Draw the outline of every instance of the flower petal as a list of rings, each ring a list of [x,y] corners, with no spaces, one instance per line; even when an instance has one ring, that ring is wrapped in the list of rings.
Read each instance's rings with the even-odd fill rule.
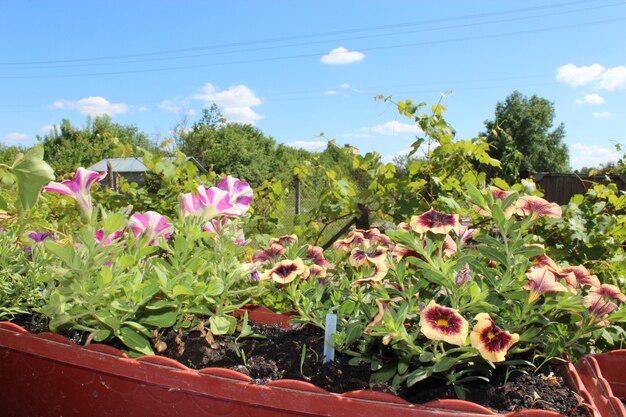
[[[512,345],[519,341],[519,335],[510,333],[499,328],[493,321],[487,313],[480,313],[475,317],[476,323],[470,335],[470,340],[473,347],[477,349],[482,357],[492,362],[503,362],[506,358],[506,354]]]
[[[465,345],[468,333],[468,322],[459,314],[457,310],[441,306],[437,304],[432,299],[420,314],[420,330],[429,340],[441,341],[460,346]]]

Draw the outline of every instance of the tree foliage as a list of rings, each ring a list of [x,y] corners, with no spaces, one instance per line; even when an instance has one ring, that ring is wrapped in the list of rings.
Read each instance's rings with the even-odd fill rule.
[[[126,157],[132,155],[134,147],[151,148],[153,147],[147,135],[143,133],[134,125],[123,125],[112,122],[109,116],[98,116],[93,119],[89,118],[86,125],[81,127],[73,126],[69,120],[64,119],[59,127],[52,130],[49,134],[38,138],[44,147],[45,159],[55,170],[58,176],[63,176],[74,171],[79,166],[87,167],[105,158],[120,157]]]
[[[555,113],[554,104],[546,99],[534,95],[529,98],[525,96],[518,91],[514,91],[504,102],[498,102],[495,111],[495,120],[485,120],[487,141],[490,145],[489,155],[502,162],[501,172],[497,175],[508,177],[514,176],[518,170],[525,170],[539,172],[551,172],[556,173],[569,172],[569,156],[567,147],[562,141],[565,136],[565,129],[562,123],[553,128]]]
[[[278,146],[273,138],[265,136],[262,131],[253,125],[227,122],[220,112],[217,106],[213,105],[210,109],[204,109],[202,118],[198,121],[188,130],[181,129],[176,140],[179,149],[187,155],[195,157],[200,163],[208,169],[220,173],[225,173],[247,180],[253,187],[273,178],[286,179],[291,177],[293,168],[303,161],[311,157],[311,153],[305,150],[295,149],[282,145]]]

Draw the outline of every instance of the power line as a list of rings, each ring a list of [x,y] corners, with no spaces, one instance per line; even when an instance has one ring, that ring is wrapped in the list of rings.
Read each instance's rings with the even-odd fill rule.
[[[444,22],[464,20],[521,13],[531,11],[544,10],[565,7],[580,4],[594,3],[600,0],[578,0],[550,5],[521,8],[498,12],[485,13],[466,15],[448,18],[433,19],[395,24],[391,24],[350,29],[310,34],[271,38],[260,40],[238,42],[197,47],[129,54],[95,57],[70,59],[14,62],[0,62],[0,66],[14,66],[70,63],[98,61],[164,55],[206,50],[271,43],[327,36],[382,30]],[[599,6],[598,8],[612,6]]]
[[[157,72],[215,67],[229,65],[237,65],[264,62],[269,62],[316,57],[320,57],[326,54],[326,52],[312,53],[262,58],[235,61],[214,63],[144,69],[106,72],[69,74],[39,75],[0,75],[0,79],[25,79],[48,78],[63,78],[101,76],[106,75],[120,75]],[[617,18],[553,27],[527,30],[504,33],[446,39],[442,40],[425,41],[365,48],[356,48],[360,51],[367,52],[432,45],[459,42],[507,37],[522,35],[542,33],[581,27],[615,23],[625,21],[626,17],[621,17]]]
[[[137,59],[105,63],[92,63],[59,65],[41,64],[33,69],[44,69],[67,68],[89,67],[107,65],[116,65],[136,63],[176,60],[191,58],[251,52],[258,52],[266,50],[280,49],[300,46],[304,46],[334,42],[340,42],[350,40],[356,40],[412,34],[416,33],[465,28],[485,25],[527,20],[545,17],[561,16],[568,14],[584,12],[610,7],[618,6],[626,4],[626,1],[587,8],[547,13],[543,14],[487,21],[431,28],[426,28],[379,34],[364,35],[360,36],[299,43],[295,43],[254,48],[203,53],[199,54],[143,59]],[[24,69],[24,68],[12,66],[11,69]]]

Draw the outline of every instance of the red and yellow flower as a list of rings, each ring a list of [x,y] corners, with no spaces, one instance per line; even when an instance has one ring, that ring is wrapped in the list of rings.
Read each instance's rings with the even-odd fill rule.
[[[309,275],[309,271],[300,258],[297,258],[293,260],[284,260],[274,265],[274,267],[263,272],[260,277],[260,280],[272,280],[280,284],[287,284],[293,281],[298,277],[307,278]]]
[[[557,281],[555,275],[549,270],[545,268],[531,268],[525,275],[529,278],[528,283],[523,288],[530,291],[529,300],[529,304],[535,301],[543,294],[550,292],[567,292],[567,288]]]
[[[471,345],[478,350],[480,354],[483,358],[492,362],[500,362],[504,361],[507,353],[511,346],[519,341],[519,335],[507,332],[498,327],[487,313],[480,313],[475,317],[476,323],[470,335]]]
[[[562,209],[557,203],[551,203],[541,197],[527,195],[519,198],[515,203],[515,213],[521,216],[531,216],[534,218],[541,216],[556,218],[562,218]]]
[[[437,304],[432,299],[431,302],[424,308],[420,314],[420,330],[428,339],[436,341],[443,341],[455,345],[461,346],[465,345],[468,333],[468,322],[454,309],[441,306]]]
[[[460,224],[458,214],[449,214],[437,211],[431,208],[430,210],[418,216],[413,216],[410,221],[411,229],[417,233],[423,234],[429,231],[435,234],[447,234],[450,230],[454,230],[458,236],[459,232]]]

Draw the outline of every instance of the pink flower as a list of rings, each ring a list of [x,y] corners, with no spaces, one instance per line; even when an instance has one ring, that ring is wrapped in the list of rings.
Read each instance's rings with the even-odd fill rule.
[[[149,245],[155,245],[159,239],[163,239],[167,240],[173,232],[173,228],[172,224],[168,223],[166,218],[157,212],[152,211],[148,211],[142,214],[137,213],[132,215],[129,221],[128,225],[136,239],[140,236],[145,237],[149,240]]]
[[[622,294],[619,288],[610,284],[603,284],[599,287],[592,287],[588,295],[583,298],[583,304],[588,308],[594,319],[594,321],[599,321],[601,324],[608,325],[608,320],[602,320],[619,307],[611,300],[617,300],[623,303],[626,302],[626,295]]]
[[[448,343],[460,346],[465,345],[468,333],[468,322],[454,309],[440,306],[432,299],[420,314],[420,330],[428,339],[436,341],[444,341]]]
[[[431,209],[419,216],[414,216],[411,218],[410,225],[413,231],[420,234],[426,233],[428,231],[437,234],[447,234],[450,230],[454,230],[458,236],[460,226],[458,214],[448,214]]]
[[[235,204],[231,202],[230,194],[226,191],[216,187],[211,187],[207,190],[202,184],[198,188],[198,195],[202,208],[202,217],[206,220],[222,215],[223,216],[237,216],[241,213],[241,209]]]
[[[549,292],[567,292],[567,288],[557,281],[555,275],[547,269],[543,268],[532,268],[526,274],[529,280],[527,284],[521,288],[530,290],[529,301],[527,302],[531,303],[538,299],[540,295]]]
[[[230,201],[236,205],[239,210],[239,214],[245,214],[248,210],[253,199],[253,191],[248,183],[231,176],[227,176],[221,180],[217,187],[228,192],[230,196]]]
[[[198,192],[197,196],[192,193],[187,193],[180,196],[179,201],[179,209],[184,217],[192,216],[201,218],[207,221],[219,216],[237,216],[241,213],[241,209],[235,204],[231,202],[230,195],[227,191],[214,187],[207,189],[202,184],[198,188]]]
[[[617,286],[609,284],[603,284],[599,287],[595,288],[591,288],[590,294],[596,294],[600,296],[604,297],[608,299],[614,299],[626,304],[626,295],[622,294],[620,290]]]
[[[105,237],[105,228],[100,228],[102,229],[97,230],[95,234],[95,238],[96,242],[101,243],[103,247],[110,245],[114,240],[118,239],[123,235],[124,229],[117,230],[110,234]]]
[[[601,283],[596,275],[592,275],[588,269],[582,265],[576,266],[570,266],[561,268],[563,271],[569,273],[573,273],[579,285],[587,285],[593,287],[600,287]]]
[[[539,197],[526,195],[519,198],[515,204],[516,214],[523,216],[531,216],[534,218],[539,216],[543,216],[555,218],[562,218],[562,209],[557,203],[551,203],[544,199]]]
[[[60,183],[56,182],[50,182],[47,186],[43,187],[43,192],[53,192],[69,196],[77,201],[83,215],[84,220],[88,221],[91,217],[92,209],[92,201],[90,191],[91,186],[96,182],[106,177],[106,172],[98,172],[87,170],[83,167],[79,167],[76,172],[72,180],[66,180]]]
[[[505,360],[506,354],[513,344],[519,342],[519,335],[510,333],[499,328],[493,321],[487,313],[480,313],[475,317],[476,323],[470,335],[470,340],[473,347],[477,349],[483,358],[492,362],[501,362]]]

